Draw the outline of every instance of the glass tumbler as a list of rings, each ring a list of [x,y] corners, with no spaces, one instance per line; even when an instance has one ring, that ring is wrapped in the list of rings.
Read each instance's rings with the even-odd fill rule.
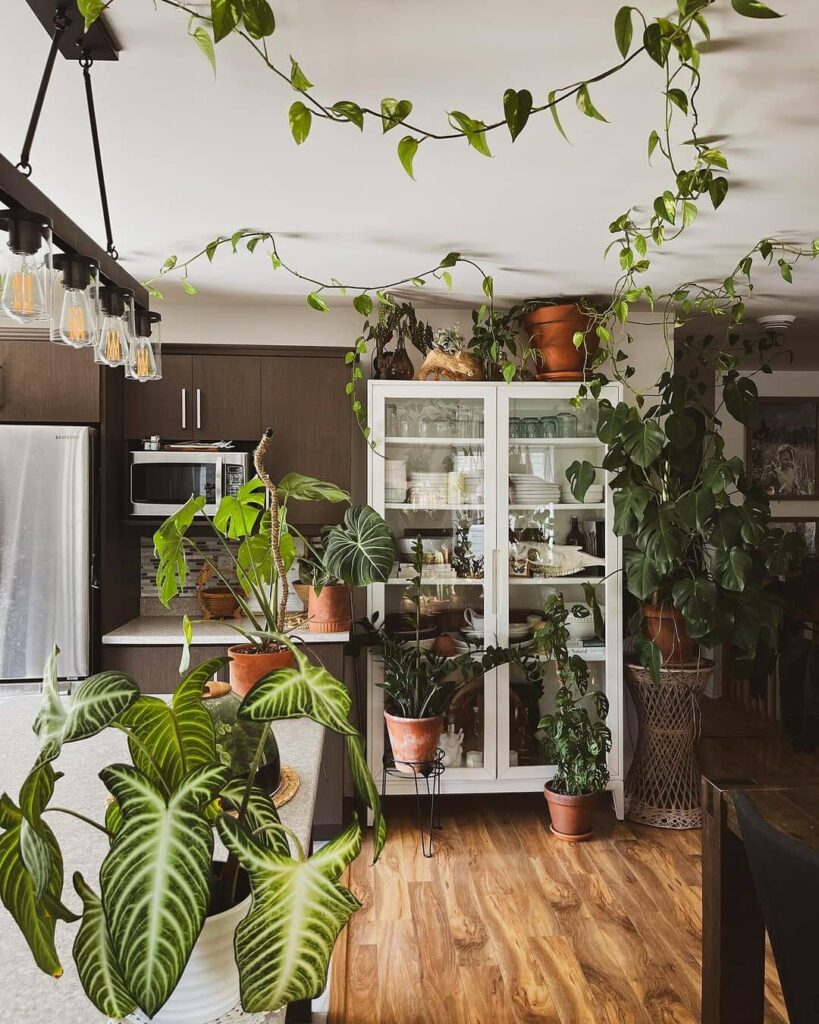
[[[519,417],[510,417],[509,422],[509,436],[512,438],[520,438],[525,435],[521,434],[522,422]]]
[[[566,412],[557,415],[558,437],[568,438],[577,436],[577,420],[574,414]]]
[[[540,421],[540,428],[541,436],[545,438],[554,438],[558,436],[558,424],[555,416],[543,416]]]
[[[540,420],[536,417],[526,417],[523,421],[523,431],[522,436],[529,438],[538,438],[540,436]]]

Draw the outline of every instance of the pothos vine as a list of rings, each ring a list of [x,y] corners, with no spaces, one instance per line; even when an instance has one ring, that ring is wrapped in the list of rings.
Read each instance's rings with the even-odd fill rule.
[[[702,86],[701,61],[711,40],[707,13],[722,0],[678,0],[674,15],[649,18],[638,6],[621,6],[614,20],[614,38],[621,60],[586,78],[551,89],[542,103],[535,103],[530,90],[507,89],[502,96],[503,117],[476,118],[457,110],[448,110],[446,130],[427,128],[410,120],[414,104],[409,99],[383,98],[377,107],[348,99],[331,102],[321,99],[299,63],[292,56],[287,70],[272,59],[266,42],[276,31],[275,17],[268,0],[211,0],[210,15],[179,0],[159,0],[188,16],[188,32],[216,70],[216,44],[233,35],[243,41],[274,75],[301,96],[289,108],[289,126],[296,144],[305,143],[315,120],[364,128],[366,121],[378,121],[384,135],[400,126],[408,132],[398,143],[398,157],[405,171],[414,179],[416,155],[421,144],[462,140],[485,158],[491,155],[487,137],[505,126],[514,142],[533,118],[548,111],[560,135],[568,137],[557,108],[573,97],[580,113],[600,122],[608,121],[592,100],[590,87],[621,72],[637,58],[647,58],[662,70],[663,121],[648,134],[647,155],[664,158],[673,180],[653,201],[649,218],[638,221],[633,206],[608,225],[613,238],[605,253],[615,250],[622,271],[604,308],[587,309],[599,347],[578,397],[597,396],[607,377],[602,370],[605,363],[611,376],[631,390],[638,406],[644,399],[628,382],[635,369],[628,361],[629,325],[633,313],[645,306],[661,315],[666,347],[671,354],[673,332],[682,322],[702,313],[726,318],[726,336],[743,321],[746,302],[753,289],[752,270],[776,259],[782,278],[790,284],[797,261],[819,255],[819,239],[807,247],[765,237],[743,256],[722,282],[714,287],[691,281],[657,297],[646,280],[654,251],[683,234],[695,221],[704,198],[717,210],[729,192],[727,157],[698,135],[699,119],[697,101]],[[171,255],[160,273],[181,272],[183,290],[192,295],[198,291],[189,278],[189,269],[203,258],[210,261],[225,247],[236,252],[240,244],[251,252],[263,245],[274,269],[282,269],[311,288],[305,298],[309,308],[328,313],[327,296],[353,294],[352,307],[365,318],[364,328],[346,358],[351,370],[347,388],[354,413],[365,436],[371,436],[356,386],[362,377],[374,296],[379,303],[391,304],[390,290],[411,284],[422,287],[432,278],[452,287],[451,270],[462,263],[479,273],[485,301],[479,312],[493,329],[495,296],[493,279],[475,260],[459,252],[449,252],[434,266],[392,282],[356,284],[312,277],[283,260],[274,231],[245,229],[217,237],[184,261]],[[760,0],[729,0],[735,13],[753,19],[774,19],[781,16]],[[77,0],[89,25],[115,0]],[[723,362],[728,370],[736,361],[726,349]],[[689,152],[693,158],[681,166],[679,152]],[[506,378],[515,367],[508,358],[503,367]],[[680,122],[687,138],[680,140]],[[153,295],[161,295],[152,281]],[[641,34],[635,45],[635,27]]]

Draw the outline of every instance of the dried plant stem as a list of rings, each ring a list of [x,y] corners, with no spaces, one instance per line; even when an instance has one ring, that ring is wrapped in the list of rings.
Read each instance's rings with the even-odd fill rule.
[[[271,479],[264,466],[264,458],[273,435],[273,428],[267,428],[254,452],[254,466],[257,474],[262,481],[270,495],[271,531],[271,553],[280,584],[279,597],[279,603],[277,611],[277,628],[280,632],[284,630],[286,609],[289,593],[289,588],[286,571],[280,549],[280,541],[281,525],[279,512],[278,493],[277,487]]]

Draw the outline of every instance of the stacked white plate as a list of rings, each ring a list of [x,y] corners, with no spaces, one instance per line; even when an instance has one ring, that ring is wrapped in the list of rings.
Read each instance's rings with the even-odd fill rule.
[[[547,481],[532,474],[510,474],[510,503],[525,505],[558,503],[560,499],[560,487],[552,481]]]
[[[448,472],[426,472],[416,471],[409,474],[409,494],[408,499],[410,503],[422,505],[437,504],[446,504],[448,493]]]
[[[481,558],[484,554],[484,524],[475,524],[470,527],[469,532],[469,539],[473,556]]]
[[[587,489],[583,504],[598,504],[603,502],[604,498],[604,489],[602,484],[593,484]],[[562,503],[577,503],[577,499],[573,496],[570,485],[566,484],[560,484],[560,499]]]

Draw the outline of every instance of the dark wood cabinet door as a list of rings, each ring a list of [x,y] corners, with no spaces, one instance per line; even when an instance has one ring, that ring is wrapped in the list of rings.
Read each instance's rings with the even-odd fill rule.
[[[193,438],[195,416],[192,373],[193,357],[189,355],[162,353],[162,380],[143,383],[125,380],[125,437],[130,440],[137,440],[157,433],[164,440],[187,440]]]
[[[98,423],[100,416],[100,367],[94,362],[92,349],[75,350],[67,346],[22,338],[0,342],[0,422],[79,423]]]
[[[173,692],[181,679],[178,672],[181,649],[179,645],[103,645],[101,656],[103,671],[116,670],[132,675],[143,693],[165,694]],[[191,668],[213,658],[226,656],[226,646],[192,645],[191,650]],[[225,666],[216,673],[218,679],[227,681],[229,667]]]
[[[261,395],[262,426],[273,428],[274,436],[269,450],[267,468],[275,481],[290,471],[333,482],[348,491],[351,486],[351,421],[349,401],[344,389],[350,373],[341,354],[338,358],[325,356],[262,356]],[[327,503],[294,503],[290,507],[290,520],[297,525],[333,524],[340,521],[346,506]]]
[[[260,377],[261,358],[257,356],[241,355],[236,356],[204,354],[193,356],[193,411],[194,435],[197,440],[238,440],[257,441],[262,433],[260,409],[261,389]]]

